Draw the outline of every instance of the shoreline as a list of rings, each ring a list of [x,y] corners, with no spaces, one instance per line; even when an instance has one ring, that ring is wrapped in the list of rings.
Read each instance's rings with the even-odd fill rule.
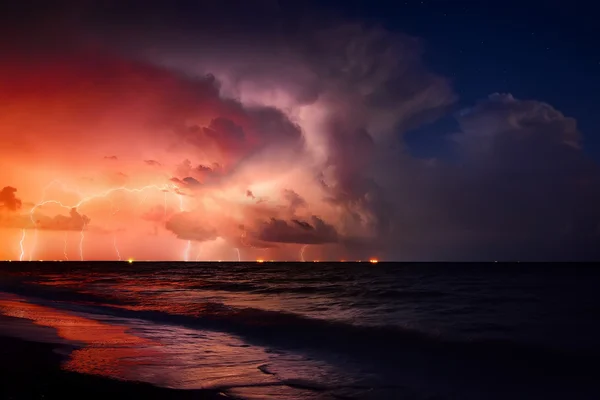
[[[0,398],[8,400],[35,399],[59,399],[80,397],[84,398],[105,399],[113,396],[117,398],[175,399],[223,400],[231,397],[217,391],[208,389],[194,390],[184,390],[164,388],[142,382],[124,381],[63,370],[61,364],[65,356],[60,349],[71,347],[66,342],[53,339],[47,328],[37,327],[26,320],[0,315]],[[12,326],[19,330],[11,332],[6,329]],[[22,330],[15,327],[15,323],[26,329]],[[39,341],[35,339],[39,333]]]
[[[174,399],[222,400],[230,397],[215,391],[207,390],[182,390],[163,388],[140,382],[121,381],[103,377],[81,374],[62,370],[60,366],[61,356],[54,350],[56,346],[49,343],[38,343],[0,335],[0,398],[17,400],[26,399],[61,399],[78,397],[105,399],[112,395],[117,398]]]

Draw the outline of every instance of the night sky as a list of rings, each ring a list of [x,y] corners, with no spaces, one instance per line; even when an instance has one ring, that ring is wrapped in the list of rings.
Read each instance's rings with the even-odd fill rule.
[[[591,6],[565,2],[376,1],[222,1],[91,1],[23,2],[1,7],[0,84],[0,198],[0,258],[16,260],[57,259],[264,260],[594,260],[600,255],[600,140],[595,133],[599,124],[600,56],[595,38],[600,36]]]
[[[449,78],[460,98],[457,107],[471,104],[493,92],[510,93],[519,98],[541,100],[551,104],[563,113],[576,119],[585,143],[584,151],[600,160],[600,141],[594,133],[600,123],[600,116],[596,110],[597,94],[600,89],[600,58],[596,39],[600,34],[592,9],[583,2],[575,2],[567,7],[560,1],[514,1],[492,2],[460,1],[421,1],[401,2],[397,5],[378,5],[373,2],[341,2],[329,2],[334,7],[345,7],[348,14],[357,17],[361,15],[374,23],[382,24],[391,30],[401,31],[424,39],[427,51],[425,57],[432,68]],[[409,143],[417,148],[417,154],[435,154],[443,145],[444,133],[448,133],[448,127],[440,123],[439,128],[424,129],[417,134],[409,134]],[[443,121],[451,125],[452,118]]]

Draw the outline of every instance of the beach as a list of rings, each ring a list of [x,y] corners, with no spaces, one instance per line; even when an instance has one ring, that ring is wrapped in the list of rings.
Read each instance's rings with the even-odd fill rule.
[[[34,327],[26,327],[28,322],[16,321],[6,317],[0,317],[0,398],[7,400],[84,398],[101,399],[115,398],[178,399],[203,399],[210,400],[225,399],[226,397],[213,391],[188,391],[167,389],[140,382],[129,382],[72,372],[61,369],[61,363],[66,359],[66,353],[61,354],[56,351],[62,347],[54,343],[26,340],[5,335],[8,333],[40,339],[43,335]],[[18,326],[19,332],[7,330]],[[62,344],[63,348],[68,345]]]

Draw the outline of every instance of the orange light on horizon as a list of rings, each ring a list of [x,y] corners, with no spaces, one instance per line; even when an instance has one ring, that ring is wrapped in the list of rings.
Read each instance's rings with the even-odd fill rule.
[[[128,261],[129,264],[132,264],[134,260],[133,258],[129,258]]]
[[[378,259],[374,258],[372,258],[368,261],[373,264],[377,264],[378,263]]]
[[[256,262],[258,263],[262,263],[265,261],[262,259],[257,259]]]

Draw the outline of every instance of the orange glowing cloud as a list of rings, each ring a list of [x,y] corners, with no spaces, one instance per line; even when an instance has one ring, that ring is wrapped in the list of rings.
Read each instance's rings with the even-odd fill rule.
[[[322,243],[318,232],[308,239],[282,232],[267,231],[265,224],[280,218],[291,221],[314,218],[318,226],[291,224],[306,235],[327,225],[321,218],[336,218],[336,210],[327,204],[316,173],[311,171],[300,128],[279,111],[268,107],[246,108],[237,101],[222,98],[214,77],[191,78],[156,67],[107,55],[92,53],[47,60],[35,65],[17,62],[0,67],[0,73],[12,78],[0,84],[0,100],[11,104],[0,111],[0,140],[11,148],[0,162],[2,181],[20,183],[18,190],[29,203],[18,215],[0,221],[6,229],[2,234],[16,243],[1,256],[12,259],[106,259],[128,257],[139,259],[192,259],[190,252],[196,243],[222,238],[232,246],[264,249],[285,244]],[[21,203],[14,195],[17,189],[7,186],[2,192],[2,207],[15,212]],[[79,241],[69,236],[68,231],[79,232]],[[206,253],[206,257],[227,258],[222,255]],[[285,257],[296,258],[297,249]],[[314,201],[309,208],[306,198]]]

